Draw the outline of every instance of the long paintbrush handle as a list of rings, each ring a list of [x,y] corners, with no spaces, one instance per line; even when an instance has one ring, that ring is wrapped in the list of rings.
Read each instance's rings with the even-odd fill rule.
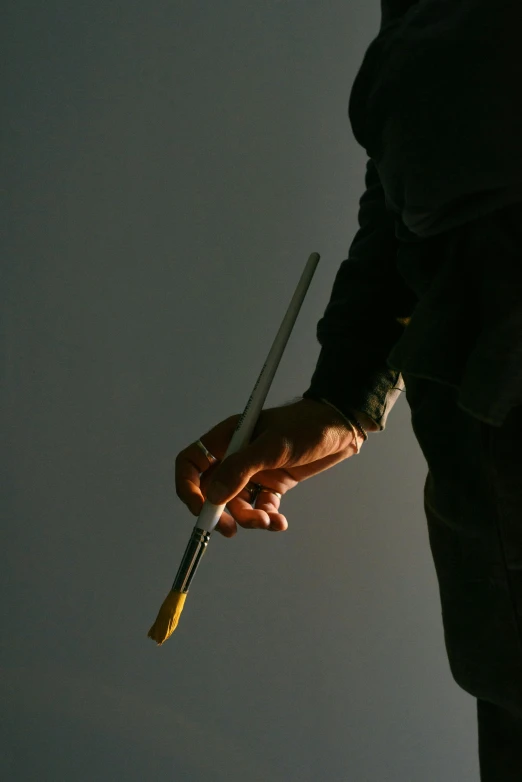
[[[319,253],[312,253],[309,258],[260,374],[242,415],[239,420],[224,458],[239,450],[249,443],[252,434],[289,338],[319,261],[320,257]],[[210,533],[216,526],[227,504],[213,505],[206,498],[196,524],[196,528]]]
[[[319,253],[312,253],[309,258],[297,287],[245,409],[239,420],[224,458],[230,455],[248,444],[257,421],[288,340],[320,258]],[[187,547],[171,590],[165,599],[154,623],[147,635],[160,646],[170,636],[177,626],[191,582],[208,544],[212,531],[220,519],[226,504],[217,506],[205,500]]]

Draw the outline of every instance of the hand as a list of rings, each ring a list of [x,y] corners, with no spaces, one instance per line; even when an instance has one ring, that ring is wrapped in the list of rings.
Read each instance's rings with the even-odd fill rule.
[[[287,518],[278,512],[280,500],[276,495],[264,491],[258,495],[255,509],[249,503],[250,493],[245,487],[251,480],[284,495],[298,483],[331,467],[356,453],[357,443],[353,432],[339,414],[328,405],[311,399],[301,399],[294,403],[261,411],[249,444],[222,461],[240,417],[238,413],[220,422],[200,438],[205,447],[219,460],[210,466],[207,457],[194,442],[176,456],[175,478],[177,495],[193,514],[198,517],[208,492],[208,499],[215,504],[227,503],[228,513],[224,511],[215,529],[227,538],[236,535],[238,524],[246,529],[267,529],[273,531],[285,531],[288,527]],[[218,496],[213,496],[209,486],[217,482],[225,486]]]

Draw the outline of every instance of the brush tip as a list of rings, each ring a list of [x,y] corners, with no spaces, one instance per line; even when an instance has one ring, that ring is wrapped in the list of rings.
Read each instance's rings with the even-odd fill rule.
[[[183,609],[187,594],[175,591],[171,591],[165,599],[159,611],[158,616],[146,636],[154,640],[159,647],[171,636],[178,624],[181,613]]]

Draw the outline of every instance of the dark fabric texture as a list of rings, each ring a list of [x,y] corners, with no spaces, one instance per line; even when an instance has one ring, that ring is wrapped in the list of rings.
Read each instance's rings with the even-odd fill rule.
[[[506,710],[488,701],[477,699],[477,709],[479,740],[479,752],[480,774],[482,782],[519,782],[522,778],[521,762],[522,720]]]
[[[383,431],[393,406],[404,389],[411,410],[413,430],[429,466],[423,495],[430,542],[439,588],[445,641],[451,673],[458,685],[476,699],[481,782],[520,782],[522,775],[522,147],[522,113],[520,109],[522,4],[509,0],[383,0],[380,32],[367,52],[350,94],[349,116],[354,134],[369,156],[358,216],[359,228],[337,273],[328,305],[316,328],[321,352],[305,398],[327,399],[348,416],[356,409],[366,413]]]
[[[419,300],[407,329],[393,347],[387,363],[395,369],[448,384],[459,390],[457,399],[460,407],[476,417],[495,426],[502,425],[513,406],[522,404],[522,202],[504,208],[435,237],[420,239],[397,223],[397,234],[400,238],[397,254],[397,268],[410,288],[415,290]]]
[[[350,246],[348,259],[343,261],[337,273],[328,305],[324,315],[317,324],[317,338],[322,348],[309,388],[302,394],[306,398],[326,398],[345,414],[350,408],[366,412],[384,430],[388,416],[404,386],[400,373],[387,365],[387,355],[405,331],[404,320],[411,315],[417,301],[416,293],[408,287],[396,266],[398,242],[395,233],[395,221],[393,215],[387,210],[378,174],[372,161],[368,161],[365,178],[366,190],[361,198],[358,216],[359,228]]]
[[[501,426],[512,407],[522,403],[522,202],[503,208],[433,237],[419,238],[387,210],[375,165],[368,161],[365,192],[360,202],[358,231],[350,247],[349,256],[338,271],[327,308],[317,327],[317,338],[322,347],[312,380],[303,397],[328,399],[346,415],[352,410],[364,411],[384,431],[389,414],[404,387],[402,372],[439,381],[459,390],[458,403],[462,409],[493,426]]]
[[[383,432],[390,412],[404,388],[402,370],[460,388],[459,405],[480,419],[500,427],[511,408],[521,400],[522,378],[521,280],[522,254],[522,108],[518,96],[522,79],[522,52],[519,41],[522,24],[522,4],[504,0],[381,0],[381,22],[377,37],[369,45],[350,93],[349,116],[354,136],[368,153],[364,192],[359,202],[359,227],[335,280],[330,300],[316,330],[321,349],[316,369],[304,397],[328,399],[345,414],[357,409],[368,414]]]
[[[522,199],[522,106],[517,99],[522,81],[522,57],[520,47],[520,31],[522,27],[522,4],[508,0],[411,0],[382,0],[380,31],[368,47],[350,92],[349,115],[354,136],[377,166],[389,209],[397,213],[408,228],[421,236],[431,236]]]
[[[513,782],[522,780],[522,479],[522,406],[514,407],[501,427],[494,427],[471,416],[458,406],[456,390],[449,386],[406,374],[404,378],[413,430],[427,463],[428,472],[424,488],[424,502],[430,545],[439,587],[445,643],[451,674],[461,688],[477,699],[479,754],[482,782]]]

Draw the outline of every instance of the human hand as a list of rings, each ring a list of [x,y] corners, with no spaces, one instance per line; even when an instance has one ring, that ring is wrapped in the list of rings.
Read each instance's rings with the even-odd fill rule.
[[[238,524],[246,529],[267,529],[273,531],[285,531],[289,526],[284,515],[279,513],[280,498],[266,490],[258,495],[255,509],[250,504],[250,493],[246,486],[251,480],[283,495],[300,482],[317,474],[354,455],[358,449],[356,439],[352,430],[338,413],[325,403],[309,399],[302,399],[291,404],[262,410],[259,416],[248,445],[223,459],[240,417],[238,413],[220,422],[200,438],[207,450],[219,460],[212,465],[194,441],[176,456],[175,478],[177,495],[195,516],[199,516],[205,499],[217,505],[225,503],[229,512],[223,512],[215,529],[227,538],[236,535]],[[218,481],[225,487],[218,497],[212,494],[212,489],[218,489]]]

